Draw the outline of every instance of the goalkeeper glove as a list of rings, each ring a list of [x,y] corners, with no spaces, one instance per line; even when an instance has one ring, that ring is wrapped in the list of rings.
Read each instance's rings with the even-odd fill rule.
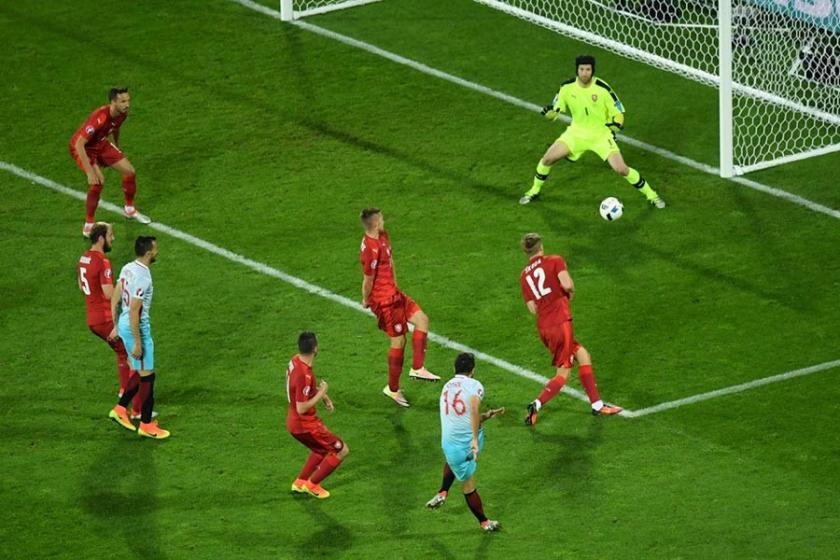
[[[556,120],[558,114],[554,107],[553,103],[545,106],[541,109],[541,115],[550,120]]]
[[[612,118],[611,122],[607,123],[606,125],[614,134],[618,131],[623,130],[624,126],[624,118],[623,113]]]

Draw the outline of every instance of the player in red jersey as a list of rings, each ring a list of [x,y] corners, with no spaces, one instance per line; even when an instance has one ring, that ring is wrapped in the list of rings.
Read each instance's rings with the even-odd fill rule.
[[[90,331],[108,344],[116,354],[119,377],[119,391],[121,395],[129,383],[129,379],[134,373],[128,363],[126,349],[116,332],[113,320],[111,306],[111,298],[114,290],[111,264],[105,253],[110,252],[114,239],[113,228],[109,223],[99,222],[92,227],[90,234],[91,248],[80,257],[77,266],[77,279],[78,287],[85,294],[87,323]],[[140,402],[136,396],[133,403],[135,415],[139,416]]]
[[[413,356],[411,369],[409,374],[411,378],[437,382],[441,378],[429,372],[424,365],[429,322],[428,318],[417,303],[397,288],[389,238],[384,228],[384,219],[380,210],[376,208],[367,208],[360,213],[365,232],[361,246],[360,262],[363,270],[362,301],[364,307],[369,307],[377,318],[379,328],[387,334],[390,339],[388,358],[388,384],[382,392],[402,407],[410,406],[400,389],[400,379],[403,367],[404,351],[409,322],[415,327],[412,337]]]
[[[334,405],[327,394],[328,384],[323,380],[316,385],[316,378],[311,368],[318,351],[317,336],[311,332],[304,332],[299,335],[298,342],[299,353],[291,358],[286,374],[286,387],[289,404],[287,416],[287,429],[292,436],[310,449],[310,453],[302,469],[291,487],[292,492],[309,494],[321,499],[329,498],[330,493],[319,484],[340,465],[349,452],[347,445],[339,438],[328,430],[316,413],[316,406],[319,401],[323,402],[328,411],[334,411]]]
[[[125,198],[124,215],[128,218],[147,225],[151,220],[138,212],[134,206],[136,187],[135,169],[119,148],[119,129],[127,117],[130,104],[128,89],[123,87],[113,87],[109,94],[109,104],[98,108],[90,114],[82,125],[72,136],[69,143],[70,154],[87,177],[88,189],[86,204],[86,218],[82,233],[86,238],[94,224],[94,217],[104,182],[102,166],[111,167],[122,175],[122,186]]]
[[[556,375],[546,385],[536,400],[528,405],[528,415],[525,420],[526,425],[536,424],[538,411],[560,391],[566,382],[575,359],[579,363],[578,376],[589,398],[593,415],[612,415],[621,412],[622,408],[604,403],[600,398],[589,352],[574,337],[569,301],[574,295],[574,284],[568,272],[564,259],[556,255],[545,255],[540,234],[528,233],[522,239],[522,247],[529,258],[529,262],[522,272],[520,278],[522,293],[529,311],[537,317],[537,327],[542,341],[554,357],[552,363],[556,370]]]

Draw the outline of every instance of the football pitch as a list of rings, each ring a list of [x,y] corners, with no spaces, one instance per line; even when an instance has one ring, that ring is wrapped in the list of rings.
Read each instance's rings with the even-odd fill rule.
[[[0,411],[3,420],[1,556],[11,558],[594,558],[831,558],[840,546],[840,436],[835,426],[840,407],[840,259],[840,153],[724,180],[710,173],[717,164],[717,94],[710,88],[566,38],[467,0],[389,0],[287,24],[233,1],[49,2],[0,4],[3,53],[0,162],[3,273],[0,277]],[[118,175],[108,170],[98,218],[114,222],[117,239],[110,257],[116,271],[133,258],[132,239],[146,233],[159,237],[153,322],[157,359],[156,407],[170,440],[142,441],[106,419],[118,388],[113,353],[87,330],[74,264],[88,245],[81,237],[85,180],[66,151],[69,137],[114,84],[129,85],[133,105],[119,140],[138,172],[138,208],[155,220],[147,227],[114,214],[122,197]],[[478,460],[477,481],[487,515],[504,526],[499,534],[482,533],[455,486],[442,510],[423,508],[440,484],[439,386],[402,379],[411,409],[399,409],[380,392],[387,379],[387,340],[360,305],[359,210],[382,207],[393,246],[399,284],[432,319],[427,367],[448,379],[456,354],[465,347],[480,353],[476,376],[486,387],[485,406],[509,411],[486,425],[486,445]],[[623,154],[669,202],[656,211],[591,153],[575,164],[557,163],[539,201],[519,206],[541,154],[563,129],[534,113],[574,71],[573,58],[584,51],[597,56],[598,74],[616,89],[628,111]],[[541,232],[548,252],[565,256],[578,291],[572,304],[577,338],[590,349],[603,398],[628,409],[622,417],[591,417],[574,372],[568,392],[549,403],[535,428],[524,427],[525,406],[554,372],[521,297],[518,276],[526,260],[517,243],[529,231]],[[321,501],[288,493],[307,451],[285,431],[285,369],[302,330],[317,331],[321,347],[314,371],[329,382],[335,413],[318,412],[352,451],[325,484],[333,497]],[[623,200],[625,216],[612,224],[598,217],[598,203],[610,195]]]

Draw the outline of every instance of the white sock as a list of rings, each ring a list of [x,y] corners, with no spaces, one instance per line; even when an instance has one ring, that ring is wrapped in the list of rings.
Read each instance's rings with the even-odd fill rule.
[[[135,209],[135,207],[126,205],[124,208],[125,212],[130,213],[134,211]]]
[[[603,408],[604,404],[602,400],[599,400],[591,404],[592,409],[597,412],[601,410]]]
[[[538,412],[541,408],[542,404],[539,399],[535,399],[533,402],[533,404],[535,404],[536,409]]]

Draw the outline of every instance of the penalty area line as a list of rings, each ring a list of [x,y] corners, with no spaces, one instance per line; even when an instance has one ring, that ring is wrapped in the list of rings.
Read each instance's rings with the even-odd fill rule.
[[[241,255],[210,242],[162,223],[153,221],[148,227],[268,276],[278,279],[295,287],[370,316],[371,312],[358,302],[270,266]],[[509,362],[430,331],[427,339],[443,347],[461,352],[471,352],[478,359],[520,377],[544,384],[548,382],[547,378],[535,372]],[[81,201],[86,200],[86,194],[36,174],[4,161],[0,161],[0,168],[21,178]],[[121,216],[123,212],[121,207],[101,199],[98,207]],[[574,388],[564,387],[562,391],[572,397],[588,403],[588,399],[584,393]]]
[[[270,266],[259,262],[162,223],[152,222],[148,227],[268,276],[278,279],[293,286],[365,314],[372,315],[360,303]],[[751,389],[756,387],[807,375],[840,366],[840,359],[732,386],[636,410],[625,409],[620,415],[626,418],[636,418]],[[429,340],[443,347],[460,352],[471,352],[478,359],[515,375],[544,385],[549,379],[537,373],[430,331],[428,335]],[[86,200],[86,194],[36,174],[4,161],[0,161],[0,169],[39,185],[81,201]],[[562,392],[580,401],[588,402],[588,398],[583,392],[565,385]],[[122,208],[109,202],[101,200],[98,207],[118,215],[122,215]]]
[[[738,393],[762,386],[831,369],[840,366],[840,359],[839,359],[791,371],[716,390],[703,393],[688,397],[667,402],[630,412],[628,416],[635,418],[685,406],[719,397]]]

